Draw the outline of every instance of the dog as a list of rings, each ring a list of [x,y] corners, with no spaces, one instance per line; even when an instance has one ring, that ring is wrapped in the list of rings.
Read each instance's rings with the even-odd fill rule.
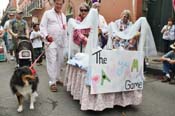
[[[34,109],[34,105],[35,99],[38,95],[37,90],[37,88],[39,81],[38,75],[37,77],[35,73],[34,75],[33,72],[29,67],[25,66],[17,68],[16,68],[14,72],[10,81],[10,87],[12,91],[12,93],[16,95],[18,102],[19,106],[18,107],[17,112],[22,112],[23,110],[23,105],[24,97],[28,96],[29,94],[30,102],[30,109],[32,110]]]

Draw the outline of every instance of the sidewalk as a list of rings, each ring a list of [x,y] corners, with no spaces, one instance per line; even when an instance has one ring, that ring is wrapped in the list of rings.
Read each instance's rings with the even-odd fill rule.
[[[152,57],[148,57],[148,61],[149,65],[148,63],[146,73],[156,75],[161,75],[162,73],[162,62],[157,61],[157,59],[159,59],[162,55],[163,57],[163,53],[161,53],[159,52],[157,56]]]

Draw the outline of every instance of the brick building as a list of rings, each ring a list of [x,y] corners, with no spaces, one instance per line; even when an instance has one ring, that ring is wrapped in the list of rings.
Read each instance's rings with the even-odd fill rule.
[[[125,9],[129,9],[131,12],[134,20],[141,16],[142,14],[142,0],[102,0],[101,5],[101,14],[106,18],[107,22],[113,21],[120,17],[120,13]],[[45,10],[52,8],[53,2],[53,0],[19,0],[18,3],[18,8],[23,10],[25,12],[24,17],[28,22],[29,24],[30,27],[34,21],[34,23],[40,22],[40,21]],[[78,14],[79,5],[83,2],[85,2],[90,3],[89,0],[65,0],[65,3],[63,7],[63,11],[66,15],[68,18],[77,16]]]

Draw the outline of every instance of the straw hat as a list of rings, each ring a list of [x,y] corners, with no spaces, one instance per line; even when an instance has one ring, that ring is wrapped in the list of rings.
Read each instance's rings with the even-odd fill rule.
[[[174,43],[169,46],[174,50],[175,50],[175,43]]]
[[[23,11],[19,9],[15,12],[18,14],[22,14],[23,12]]]

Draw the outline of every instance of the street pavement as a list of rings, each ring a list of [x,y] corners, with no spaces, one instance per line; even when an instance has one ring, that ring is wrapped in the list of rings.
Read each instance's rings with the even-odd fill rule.
[[[41,66],[36,66],[36,69],[39,76],[40,81],[38,90],[39,96],[37,99],[34,110],[29,110],[29,102],[26,97],[26,99],[24,102],[24,111],[21,113],[16,112],[17,108],[17,101],[16,97],[12,94],[9,85],[9,81],[13,73],[15,65],[14,61],[9,61],[11,62],[0,62],[0,116],[175,116],[175,85],[171,85],[167,83],[161,83],[160,78],[160,74],[155,72],[155,70],[151,70],[149,66],[149,69],[145,75],[145,82],[143,92],[143,101],[140,105],[136,106],[129,106],[125,107],[115,106],[114,108],[110,109],[104,109],[106,110],[100,112],[90,111],[81,111],[79,101],[76,101],[72,99],[72,97],[69,92],[66,92],[66,88],[60,85],[58,87],[58,91],[59,92],[55,93],[50,92],[48,85],[48,81],[46,69],[45,64]]]

